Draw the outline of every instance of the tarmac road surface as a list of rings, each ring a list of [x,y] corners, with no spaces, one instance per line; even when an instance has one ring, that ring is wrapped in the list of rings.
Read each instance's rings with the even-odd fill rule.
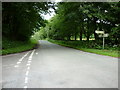
[[[92,53],[85,52],[78,50],[61,46],[48,42],[49,41],[39,40],[40,44],[39,48],[21,53],[14,54],[3,56],[2,57],[2,75],[3,83],[2,87],[5,88],[118,88],[118,59],[112,57],[94,54]]]

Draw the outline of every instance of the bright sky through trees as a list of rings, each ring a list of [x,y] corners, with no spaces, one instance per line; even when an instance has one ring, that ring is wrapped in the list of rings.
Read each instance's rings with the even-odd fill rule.
[[[44,19],[48,20],[52,18],[55,14],[54,9],[50,9],[51,13],[47,13],[46,15],[44,14],[42,15]]]

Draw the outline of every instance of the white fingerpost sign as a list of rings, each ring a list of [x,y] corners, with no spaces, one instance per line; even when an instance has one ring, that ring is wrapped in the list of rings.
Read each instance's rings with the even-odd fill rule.
[[[104,37],[108,37],[109,34],[107,33],[102,36]]]
[[[104,34],[104,31],[97,31],[96,29],[95,33],[100,34]]]
[[[107,32],[106,35],[104,31],[100,31],[96,30],[95,33],[99,34],[99,37],[103,37],[103,48],[104,50],[105,38],[106,37],[110,36],[109,35]]]

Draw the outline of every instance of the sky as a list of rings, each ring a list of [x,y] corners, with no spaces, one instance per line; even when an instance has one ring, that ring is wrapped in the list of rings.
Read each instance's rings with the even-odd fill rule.
[[[44,15],[45,14],[41,15],[45,18],[44,19],[48,20],[52,18],[55,14],[54,9],[50,9],[50,11],[53,11],[51,13]],[[52,0],[50,1],[57,2],[61,2],[63,0]]]
[[[52,18],[55,14],[54,10],[52,9],[49,10],[52,11],[52,12],[45,15],[44,14],[42,15],[44,18],[44,19],[48,20]]]

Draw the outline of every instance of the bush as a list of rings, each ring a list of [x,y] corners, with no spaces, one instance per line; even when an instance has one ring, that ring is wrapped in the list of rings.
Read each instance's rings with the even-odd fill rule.
[[[5,38],[3,38],[2,43],[2,51],[1,49],[2,53],[0,54],[4,55],[14,53],[22,52],[27,50],[31,50],[31,49],[35,48],[36,44],[37,44],[37,40],[32,39],[28,41],[25,42],[24,40],[24,42],[20,41],[13,41],[12,39],[12,41]]]

